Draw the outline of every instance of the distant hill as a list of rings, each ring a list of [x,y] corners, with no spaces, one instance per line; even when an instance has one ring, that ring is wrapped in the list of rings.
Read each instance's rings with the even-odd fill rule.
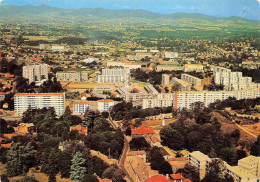
[[[2,5],[0,8],[0,18],[14,17],[23,16],[36,16],[40,15],[45,17],[52,16],[58,16],[63,17],[70,16],[93,17],[98,17],[110,19],[125,18],[132,18],[155,19],[161,18],[168,19],[191,19],[211,21],[230,21],[237,22],[241,21],[246,22],[254,22],[254,21],[239,17],[228,17],[222,18],[210,16],[202,14],[194,13],[183,13],[161,14],[147,11],[138,9],[132,10],[115,10],[99,8],[92,8],[70,9],[64,9],[47,6],[22,6],[6,5]]]

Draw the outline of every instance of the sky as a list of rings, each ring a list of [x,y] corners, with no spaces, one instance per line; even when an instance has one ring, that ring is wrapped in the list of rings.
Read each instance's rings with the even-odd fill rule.
[[[260,20],[260,0],[0,0],[1,5],[13,4],[11,5],[40,5],[44,4],[50,6],[69,9],[82,8],[96,8],[119,9],[141,9],[159,13],[164,14],[179,12],[194,13],[199,13],[208,15],[213,16],[221,17],[234,16],[238,16],[246,18],[253,20]]]

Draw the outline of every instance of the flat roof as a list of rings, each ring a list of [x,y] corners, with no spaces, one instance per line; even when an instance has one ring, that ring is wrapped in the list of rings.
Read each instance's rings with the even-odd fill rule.
[[[64,95],[64,93],[17,93],[19,94],[15,94],[15,96],[45,96],[60,95]]]

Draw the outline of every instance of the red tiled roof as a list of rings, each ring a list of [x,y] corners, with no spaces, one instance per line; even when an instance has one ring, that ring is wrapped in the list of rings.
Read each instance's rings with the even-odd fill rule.
[[[87,134],[87,128],[85,127],[80,126],[82,125],[76,125],[76,126],[69,128],[72,130],[76,130],[83,134]]]
[[[181,173],[176,173],[178,174],[173,174],[169,175],[171,176],[173,180],[177,180],[184,179],[184,178]]]
[[[0,95],[5,95],[5,92],[0,92]]]
[[[7,77],[10,78],[14,78],[14,75],[8,74]]]
[[[147,134],[154,134],[155,133],[153,129],[149,128],[144,128],[142,125],[140,128],[132,129],[132,135],[136,135]]]
[[[184,179],[183,182],[193,182],[189,179]]]
[[[89,101],[74,101],[73,104],[90,104]]]
[[[98,100],[98,102],[115,102],[112,100]]]
[[[104,179],[99,182],[112,182],[112,181],[108,179]]]
[[[7,144],[1,144],[1,147],[6,148],[11,148],[11,143]]]
[[[168,177],[158,174],[154,176],[145,180],[145,182],[172,182],[168,179],[166,178]]]

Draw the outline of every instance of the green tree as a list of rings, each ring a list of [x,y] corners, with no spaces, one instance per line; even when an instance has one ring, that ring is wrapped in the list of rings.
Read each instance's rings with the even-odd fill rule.
[[[260,156],[260,135],[258,135],[256,143],[255,141],[251,147],[250,152],[251,150],[251,155],[258,156]]]
[[[25,146],[23,146],[19,143],[15,143],[7,153],[7,162],[8,160],[6,167],[7,171],[7,175],[11,177],[12,176],[16,176],[22,174],[24,174],[28,172],[29,168],[34,166],[35,158],[35,151],[31,143],[29,143]]]
[[[70,152],[69,150],[65,150],[62,152],[60,164],[60,168],[61,178],[69,178],[70,176],[70,170],[72,157]]]
[[[159,174],[163,174],[164,175],[169,174],[173,174],[172,168],[169,162],[165,161],[163,162],[162,162],[160,167],[159,170]]]
[[[81,153],[79,152],[77,152],[74,156],[71,162],[72,162],[70,173],[70,179],[74,181],[75,182],[79,182],[83,179],[85,175],[87,170],[85,166],[85,159],[83,158]]]

